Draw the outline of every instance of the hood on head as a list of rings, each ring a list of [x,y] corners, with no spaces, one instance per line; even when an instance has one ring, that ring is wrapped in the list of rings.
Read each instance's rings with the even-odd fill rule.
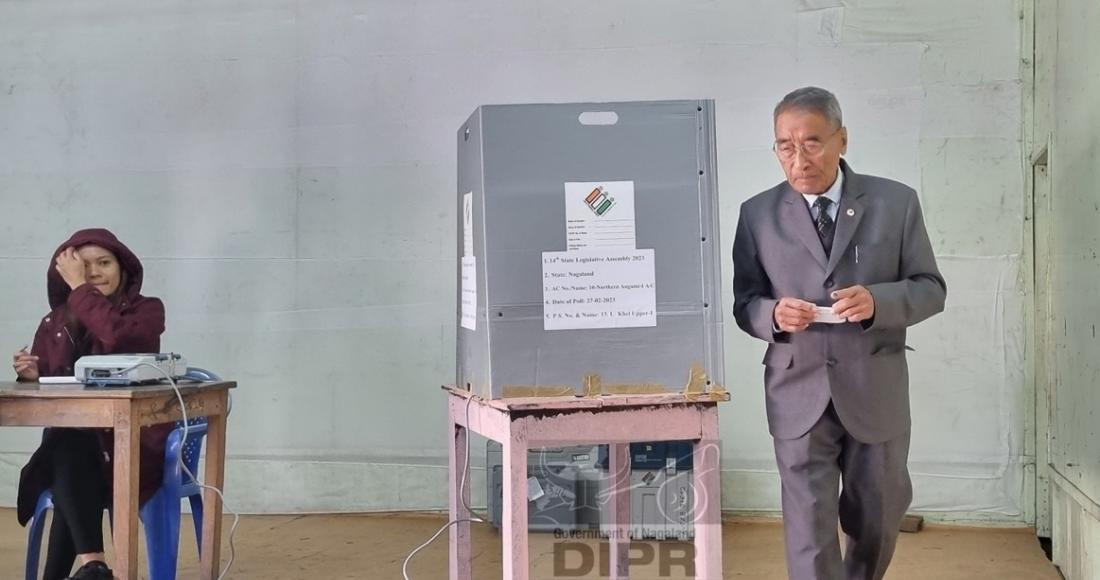
[[[136,255],[111,232],[107,229],[96,228],[77,231],[55,251],[49,265],[47,275],[47,288],[50,307],[55,308],[65,303],[71,290],[56,269],[56,260],[62,251],[70,247],[79,248],[88,245],[96,245],[113,253],[119,262],[121,269],[127,273],[126,287],[121,290],[128,299],[132,300],[139,295],[143,279],[143,267]]]

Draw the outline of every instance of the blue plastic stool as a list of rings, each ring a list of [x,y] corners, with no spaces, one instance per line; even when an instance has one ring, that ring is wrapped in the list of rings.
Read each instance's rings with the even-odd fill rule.
[[[192,473],[196,473],[203,440],[207,432],[206,417],[189,418],[187,440],[183,440],[184,430],[180,421],[167,439],[163,480],[162,485],[140,509],[139,516],[145,530],[150,580],[175,580],[176,576],[181,519],[179,499],[188,498],[191,505],[197,544],[201,550],[203,506],[200,487],[184,473],[177,458],[182,454],[183,460]],[[32,520],[29,526],[25,580],[37,580],[38,568],[46,510],[53,507],[51,490],[46,490],[39,497]]]

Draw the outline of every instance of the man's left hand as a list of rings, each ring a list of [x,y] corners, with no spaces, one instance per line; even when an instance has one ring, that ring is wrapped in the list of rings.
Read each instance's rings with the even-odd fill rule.
[[[868,289],[860,285],[856,285],[832,292],[831,296],[835,301],[832,307],[834,313],[850,322],[861,322],[873,318],[875,311],[874,298]]]

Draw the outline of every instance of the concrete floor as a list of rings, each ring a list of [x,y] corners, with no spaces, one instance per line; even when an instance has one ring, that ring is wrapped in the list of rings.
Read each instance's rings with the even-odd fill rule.
[[[401,565],[408,552],[429,538],[445,520],[435,514],[377,514],[369,515],[297,516],[252,516],[243,518],[236,539],[238,555],[229,578],[244,580],[276,580],[401,579]],[[917,534],[903,534],[888,580],[1060,580],[1059,572],[1045,558],[1031,530],[1020,529],[929,526]],[[785,579],[781,524],[768,520],[731,520],[724,525],[724,578]],[[579,571],[582,556],[596,557],[595,541],[554,539],[552,535],[533,533],[531,546],[532,580],[600,578],[599,570]],[[647,548],[637,548],[637,558],[653,555],[654,563],[632,566],[632,580],[666,580],[690,578],[676,563],[684,558],[689,544],[646,542]],[[17,525],[13,510],[0,510],[0,579],[21,579],[26,546],[25,530]],[[500,535],[482,523],[473,527],[475,580],[500,579]],[[413,580],[435,580],[447,578],[447,537],[445,533],[411,563],[409,571]],[[196,555],[191,527],[184,529],[180,578],[197,578]],[[662,574],[659,564],[662,552],[672,571]],[[222,552],[228,557],[228,546]]]

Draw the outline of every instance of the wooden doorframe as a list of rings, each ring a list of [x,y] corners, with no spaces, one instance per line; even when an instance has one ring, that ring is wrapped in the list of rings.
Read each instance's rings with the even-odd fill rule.
[[[1025,522],[1034,523],[1038,536],[1051,538],[1050,415],[1057,384],[1052,308],[1053,290],[1053,212],[1051,178],[1054,80],[1057,51],[1056,25],[1058,0],[1027,0],[1022,3],[1021,57],[1021,74],[1023,93],[1022,129],[1025,196],[1025,221],[1022,268],[1026,291],[1025,316],[1025,383],[1031,390],[1025,415],[1025,481],[1023,501]]]

